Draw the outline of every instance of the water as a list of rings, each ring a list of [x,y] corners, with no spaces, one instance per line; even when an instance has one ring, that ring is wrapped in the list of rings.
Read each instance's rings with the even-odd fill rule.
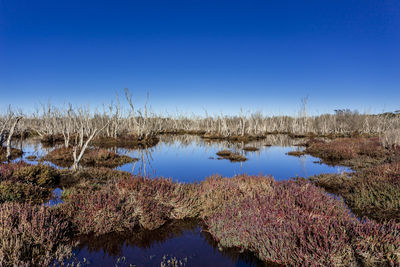
[[[351,170],[344,167],[335,167],[320,163],[318,159],[308,155],[297,157],[286,155],[289,151],[305,149],[299,145],[305,140],[295,140],[283,135],[273,135],[264,140],[249,143],[245,146],[256,146],[260,151],[250,152],[243,151],[244,144],[232,143],[225,141],[212,142],[204,140],[196,136],[162,136],[159,144],[152,148],[132,150],[117,148],[111,149],[120,154],[127,155],[140,159],[135,163],[130,163],[117,168],[122,170],[151,177],[166,177],[181,182],[198,182],[212,175],[217,174],[228,177],[232,177],[239,174],[261,175],[271,175],[277,180],[286,180],[292,177],[307,177],[323,173],[338,173]],[[90,266],[128,266],[132,263],[136,266],[159,266],[165,256],[168,260],[172,256],[189,266],[256,266],[260,264],[253,256],[231,251],[220,251],[210,236],[196,223],[180,223],[167,225],[155,231],[139,231],[120,235],[112,234],[100,237],[90,237],[80,238],[80,244],[75,250],[75,260]],[[40,143],[32,141],[22,143],[24,154],[23,159],[30,163],[35,164],[36,160],[30,161],[25,158],[33,154],[39,158],[49,152],[51,149],[41,147]],[[223,159],[218,159],[216,152],[227,149],[240,153],[246,156],[248,160],[244,162],[233,162]],[[44,205],[56,205],[61,202],[60,196],[62,191],[59,187],[53,191],[55,197]]]
[[[207,142],[198,137],[177,136],[177,137],[166,136],[162,137],[161,141],[157,146],[144,150],[135,151],[122,149],[117,149],[118,153],[141,159],[135,163],[130,163],[120,167],[118,169],[139,174],[144,174],[154,177],[158,176],[170,178],[176,181],[183,182],[191,182],[204,180],[204,178],[217,174],[227,177],[232,177],[239,174],[261,175],[271,175],[277,180],[286,180],[292,177],[307,177],[323,173],[337,173],[351,170],[341,167],[334,167],[319,163],[319,159],[307,155],[299,157],[289,156],[285,153],[295,150],[302,150],[302,147],[295,146],[296,140],[287,141],[278,140],[280,145],[276,145],[277,140],[273,140],[269,139],[247,144],[247,146],[255,146],[261,150],[253,152],[243,151],[243,144],[235,144],[227,142]],[[226,149],[235,151],[246,156],[248,160],[244,162],[230,162],[229,160],[221,159],[216,155],[217,152]],[[264,146],[272,143],[272,146]]]
[[[265,140],[243,144],[225,142],[207,142],[197,136],[162,136],[159,144],[154,147],[146,149],[129,149],[117,148],[111,149],[120,154],[131,156],[140,159],[136,162],[126,164],[116,169],[147,176],[171,178],[176,181],[183,182],[197,182],[216,174],[228,177],[232,177],[239,174],[260,175],[271,175],[277,180],[286,180],[293,177],[307,177],[323,173],[338,173],[351,170],[347,168],[330,166],[320,163],[318,158],[307,155],[299,157],[286,155],[286,152],[304,149],[295,144],[303,142],[299,140],[294,140],[283,135],[281,136],[270,136]],[[39,142],[27,142],[23,144],[24,158],[27,162],[35,164],[35,160],[31,161],[25,158],[33,154],[39,158],[51,150],[42,148]],[[244,162],[231,162],[225,159],[219,159],[216,152],[227,149],[246,155],[248,160]],[[243,146],[255,146],[261,150],[253,152],[242,151]],[[273,146],[264,146],[268,144]]]
[[[80,244],[75,251],[77,261],[82,262],[84,258],[88,260],[89,265],[96,266],[116,266],[128,266],[131,264],[137,266],[159,266],[163,259],[175,258],[188,266],[261,266],[261,262],[249,255],[231,250],[220,250],[209,234],[203,231],[201,227],[195,222],[187,221],[189,222],[174,222],[153,231],[144,231],[121,234],[112,234],[99,237],[84,237],[79,240]]]

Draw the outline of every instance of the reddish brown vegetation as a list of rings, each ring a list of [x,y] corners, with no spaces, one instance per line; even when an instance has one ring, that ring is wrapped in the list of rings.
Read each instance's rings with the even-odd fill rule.
[[[43,206],[33,206],[29,204],[6,203],[0,205],[0,266],[49,266],[56,261],[61,261],[72,254],[72,246],[68,245],[70,233],[69,223],[58,215],[52,210]]]
[[[98,137],[92,141],[92,145],[95,146],[103,148],[109,148],[116,147],[133,149],[140,148],[146,148],[154,146],[158,144],[159,140],[158,136],[139,137],[135,135],[124,135],[117,138],[108,137],[102,136]]]
[[[21,157],[23,154],[23,152],[19,149],[11,148],[11,159],[15,159]],[[6,154],[7,154],[6,149],[5,147],[0,146],[0,162],[2,162],[7,161]]]
[[[202,137],[205,139],[222,140],[228,140],[234,142],[248,142],[252,141],[265,139],[267,137],[264,135],[232,135],[228,136],[213,132],[209,133],[205,133]]]
[[[291,151],[286,153],[287,155],[299,157],[304,155],[306,154],[302,151]]]
[[[42,203],[50,197],[51,193],[50,187],[56,184],[59,180],[59,176],[56,170],[48,166],[42,165],[35,165],[33,166],[23,162],[16,163],[2,164],[0,166],[0,203],[10,201],[15,201],[22,202],[27,201],[37,203]]]
[[[345,175],[326,174],[313,177],[312,180],[318,185],[333,193],[341,195],[355,214],[375,219],[379,221],[383,220],[394,219],[400,222],[400,162],[386,164],[376,166],[359,171],[349,176]]]
[[[399,264],[400,242],[400,226],[394,223],[379,224],[366,220],[361,222],[351,215],[342,201],[334,198],[310,183],[303,181],[294,181],[276,182],[272,178],[240,176],[235,178],[222,178],[216,177],[208,178],[200,184],[178,184],[166,179],[146,179],[138,177],[119,178],[100,187],[84,184],[69,193],[62,208],[67,217],[72,218],[73,223],[80,233],[98,235],[113,232],[125,232],[140,227],[146,229],[155,229],[174,219],[198,217],[203,219],[212,235],[222,247],[238,248],[252,251],[263,261],[284,264],[325,265],[354,265],[360,262],[367,265],[380,264]]]
[[[207,182],[208,191],[215,192],[221,192],[221,187],[225,188],[220,196],[224,201],[216,201],[214,210],[205,214],[205,220],[210,232],[223,247],[236,247],[253,251],[264,261],[292,265],[321,266],[346,265],[354,265],[360,262],[367,265],[386,264],[400,264],[400,226],[392,223],[381,225],[368,221],[360,222],[350,215],[343,202],[333,198],[309,183],[303,182],[276,182],[269,178],[241,177],[233,179],[213,180]],[[267,180],[260,183],[256,181],[263,179]]]
[[[41,137],[40,141],[43,147],[52,147],[58,144],[64,144],[64,138],[62,134],[52,135],[48,134],[50,135],[45,135]]]
[[[186,217],[192,217],[196,216],[197,204],[196,192],[193,190],[195,185],[178,184],[166,179],[147,179],[139,177],[127,177],[113,181],[98,189],[89,185],[82,185],[82,189],[78,188],[67,195],[63,209],[67,216],[72,218],[73,223],[82,234],[87,234],[92,233],[98,235],[113,232],[117,232],[131,230],[138,226],[149,230],[158,228],[170,219],[182,219]]]
[[[231,151],[227,150],[223,150],[216,153],[216,154],[221,157],[221,158],[230,160],[232,162],[237,162],[246,161],[247,159],[246,157],[238,153],[235,153]]]
[[[305,151],[307,153],[320,158],[327,161],[336,161],[353,159],[357,157],[364,155],[373,158],[379,158],[384,156],[385,152],[378,138],[341,138],[328,142],[317,140],[312,140],[307,143],[307,147]]]
[[[90,166],[107,167],[112,168],[137,160],[127,156],[121,156],[116,153],[109,151],[105,149],[93,148],[95,149],[88,149],[82,158],[81,163],[84,166]],[[61,147],[55,149],[47,154],[43,159],[44,160],[49,161],[57,165],[64,167],[70,167],[73,163],[73,147]]]
[[[247,146],[242,149],[245,151],[258,151],[259,149],[259,148],[251,146]]]

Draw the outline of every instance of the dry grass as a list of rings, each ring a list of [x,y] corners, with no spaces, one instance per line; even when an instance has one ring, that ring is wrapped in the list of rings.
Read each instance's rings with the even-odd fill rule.
[[[84,184],[69,192],[65,198],[65,203],[62,207],[67,216],[72,218],[74,224],[82,234],[94,234],[99,235],[111,232],[120,232],[132,230],[139,226],[145,229],[152,230],[161,226],[171,219],[181,219],[197,216],[198,210],[197,204],[198,198],[194,189],[195,185],[178,184],[166,179],[147,179],[139,177],[128,177],[114,180],[99,188],[90,184]]]

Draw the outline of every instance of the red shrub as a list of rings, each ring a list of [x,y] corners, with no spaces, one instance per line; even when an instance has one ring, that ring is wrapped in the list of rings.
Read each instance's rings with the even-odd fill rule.
[[[100,188],[83,186],[83,189],[76,190],[67,195],[65,202],[62,207],[67,216],[71,217],[73,222],[82,234],[86,234],[93,233],[97,235],[113,232],[131,230],[137,226],[150,230],[158,228],[170,219],[182,219],[186,217],[194,217],[198,214],[196,202],[196,191],[192,188],[196,185],[187,185],[174,183],[168,179],[148,179],[140,177],[123,177],[110,182],[106,185]]]
[[[33,206],[29,204],[5,203],[7,204],[0,204],[0,266],[48,266],[55,261],[61,261],[65,258],[70,256],[72,252],[72,247],[68,245],[69,239],[69,226],[67,222],[61,218],[52,210],[43,206]]]
[[[218,208],[205,215],[205,222],[212,236],[224,247],[236,247],[253,251],[262,261],[293,265],[321,266],[350,265],[356,263],[356,258],[361,252],[367,258],[377,258],[382,252],[386,258],[380,259],[380,263],[389,263],[389,259],[399,262],[400,242],[399,232],[386,231],[385,234],[390,236],[381,235],[366,231],[367,226],[352,217],[343,202],[333,198],[322,190],[306,182],[296,182],[292,181],[276,182],[266,179],[270,184],[270,190],[262,190],[258,186],[252,193],[244,191],[240,186],[246,179],[242,177],[220,182],[227,187],[224,203],[219,202]],[[380,243],[380,252],[373,247],[356,248],[363,238],[366,240],[371,239],[371,243]],[[210,191],[218,190],[219,185],[209,186]],[[371,228],[375,229],[381,227],[371,222]],[[250,183],[254,183],[254,178],[248,178]]]

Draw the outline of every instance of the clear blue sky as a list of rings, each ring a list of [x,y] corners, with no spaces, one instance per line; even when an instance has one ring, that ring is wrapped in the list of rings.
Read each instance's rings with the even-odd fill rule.
[[[400,0],[328,0],[224,1],[212,0],[157,1],[147,0],[140,1],[12,0],[0,0],[0,108],[10,104],[29,110],[36,104],[50,100],[53,104],[68,102],[97,106],[114,98],[116,90],[122,95],[125,87],[133,90],[136,103],[142,106],[147,91],[150,95],[150,103],[155,111],[190,111],[204,114],[204,108],[211,113],[237,113],[240,109],[265,112],[271,114],[293,114],[299,110],[301,97],[309,96],[309,110],[315,113],[329,112],[337,108],[348,108],[376,112],[400,109]]]

